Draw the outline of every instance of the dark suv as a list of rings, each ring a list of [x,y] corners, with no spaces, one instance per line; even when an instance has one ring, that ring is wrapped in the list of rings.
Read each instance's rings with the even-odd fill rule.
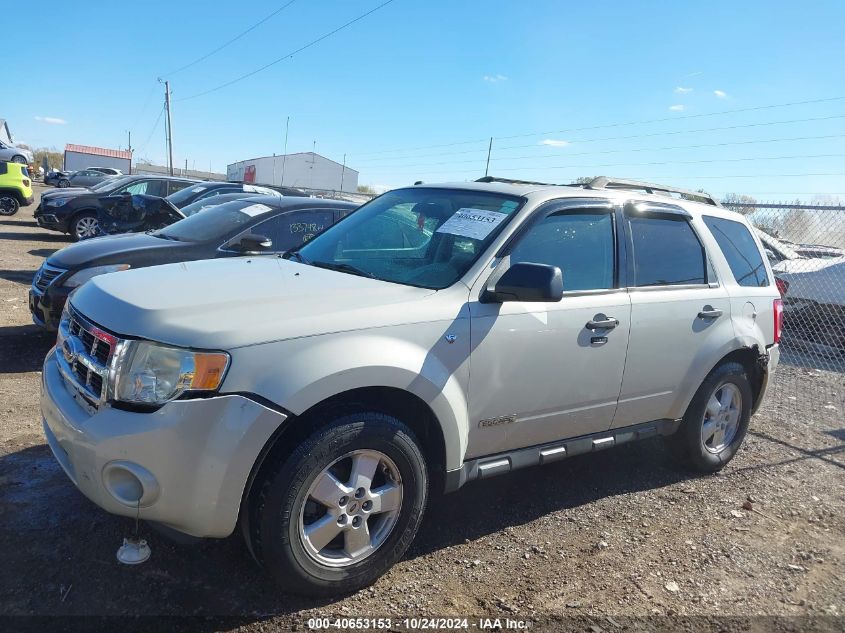
[[[97,219],[102,197],[127,193],[134,195],[142,194],[165,197],[199,183],[199,180],[161,176],[134,175],[111,178],[106,182],[98,184],[94,190],[85,188],[73,189],[60,189],[44,193],[34,215],[38,225],[46,229],[68,233],[76,241],[97,235],[99,231]]]

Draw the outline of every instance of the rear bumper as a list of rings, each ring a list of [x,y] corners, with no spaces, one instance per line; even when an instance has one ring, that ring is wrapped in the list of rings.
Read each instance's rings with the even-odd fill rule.
[[[767,358],[766,365],[764,369],[760,392],[756,400],[752,409],[752,414],[758,410],[765,397],[779,362],[780,353],[779,344],[774,344],[767,348]]]
[[[170,402],[154,412],[145,413],[120,410],[106,405],[95,411],[77,400],[72,387],[65,384],[52,350],[43,366],[41,405],[44,433],[54,456],[73,483],[89,499],[108,512],[118,515],[158,522],[183,533],[199,537],[227,537],[236,526],[243,493],[252,468],[263,447],[287,417],[242,396],[227,395],[203,399]]]

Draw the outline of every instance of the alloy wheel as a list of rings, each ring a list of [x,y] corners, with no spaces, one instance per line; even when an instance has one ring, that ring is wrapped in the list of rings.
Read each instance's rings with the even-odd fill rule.
[[[0,215],[10,216],[15,214],[19,208],[19,203],[14,197],[7,195],[0,195]]]
[[[701,430],[701,440],[704,447],[709,453],[721,453],[733,440],[738,430],[742,409],[742,396],[738,387],[732,383],[724,383],[715,390],[708,400],[705,408]]]
[[[299,536],[304,549],[312,559],[321,564],[333,567],[345,567],[363,560],[375,552],[388,538],[399,518],[403,494],[403,486],[398,468],[390,457],[377,450],[356,450],[343,456],[324,469],[313,482],[300,512],[299,523]]]
[[[74,227],[75,234],[78,239],[85,239],[98,235],[98,221],[96,217],[85,216],[76,220]]]

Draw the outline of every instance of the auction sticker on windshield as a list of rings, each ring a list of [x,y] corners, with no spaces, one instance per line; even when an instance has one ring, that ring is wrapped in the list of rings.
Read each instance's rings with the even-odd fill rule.
[[[507,214],[493,211],[469,208],[461,208],[451,217],[438,228],[436,232],[450,234],[480,240],[485,239],[503,220],[507,218]]]
[[[248,206],[247,206],[240,209],[241,212],[251,217],[264,213],[271,210],[270,206],[262,204],[253,204]]]

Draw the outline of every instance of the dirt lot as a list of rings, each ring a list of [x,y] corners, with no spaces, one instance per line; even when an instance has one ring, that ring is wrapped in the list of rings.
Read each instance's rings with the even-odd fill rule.
[[[46,256],[69,243],[65,237],[39,229],[32,220],[32,206],[0,222],[0,572],[0,615],[182,615],[231,616],[205,628],[275,630],[295,624],[303,631],[310,615],[393,617],[396,629],[399,616],[469,616],[472,629],[477,617],[517,618],[593,631],[675,627],[682,617],[686,628],[753,630],[843,630],[845,626],[845,423],[840,401],[822,406],[831,393],[842,395],[844,374],[782,366],[776,387],[780,392],[752,420],[752,430],[740,455],[718,476],[692,477],[673,469],[659,441],[628,446],[469,486],[456,494],[433,499],[421,532],[408,555],[372,588],[332,602],[319,603],[279,594],[249,557],[239,536],[192,546],[174,545],[141,526],[154,551],[150,561],[136,568],[118,565],[114,554],[133,522],[105,514],[76,491],[53,459],[43,439],[38,401],[40,362],[54,340],[31,324],[26,302],[31,276]],[[790,401],[787,389],[800,390],[802,398]],[[725,616],[756,616],[750,620],[719,619]],[[146,620],[148,630],[164,620]],[[771,621],[757,616],[789,616]]]

